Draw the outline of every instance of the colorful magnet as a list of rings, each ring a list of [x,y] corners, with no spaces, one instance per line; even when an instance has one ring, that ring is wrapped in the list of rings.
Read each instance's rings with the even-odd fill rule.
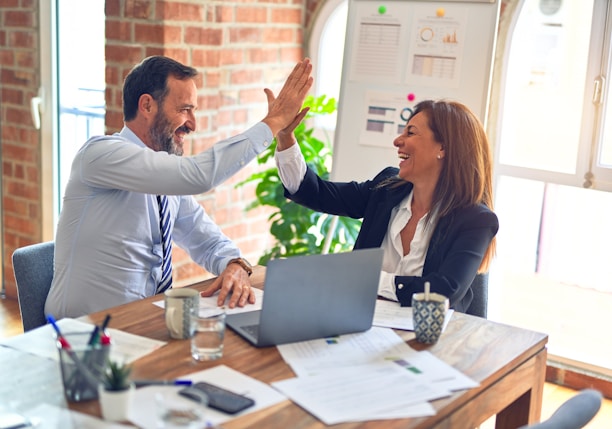
[[[436,10],[436,16],[439,17],[443,17],[445,14],[445,9],[441,7]]]
[[[382,15],[383,14],[385,14],[387,10],[386,6],[379,6],[378,11],[378,13]]]
[[[407,100],[411,102],[415,100],[415,95],[413,93],[409,93],[407,96]]]

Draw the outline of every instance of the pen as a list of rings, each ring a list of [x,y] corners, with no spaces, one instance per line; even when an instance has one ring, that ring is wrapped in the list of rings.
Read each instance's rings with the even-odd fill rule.
[[[97,341],[98,339],[99,327],[96,325],[93,330],[89,339],[88,344],[89,346],[94,345]]]
[[[102,324],[100,330],[103,331],[105,330],[110,320],[111,316],[110,314],[107,314],[104,319]]]
[[[100,341],[102,345],[106,345],[110,344],[110,338],[108,334],[106,333],[106,329],[110,320],[111,316],[110,314],[107,314],[104,319],[100,328],[100,332],[101,336]]]
[[[58,326],[54,317],[50,314],[48,315],[47,316],[47,320],[52,326],[55,331],[56,331],[58,340],[60,343],[61,347],[66,349],[70,349],[70,345],[66,339],[63,336]]]
[[[178,386],[180,385],[185,386],[189,386],[194,383],[190,380],[183,380],[177,379],[179,380],[134,380],[133,382],[136,387],[140,387],[154,385],[171,385]]]

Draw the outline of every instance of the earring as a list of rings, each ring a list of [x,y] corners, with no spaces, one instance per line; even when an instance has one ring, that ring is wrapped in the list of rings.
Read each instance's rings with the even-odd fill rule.
[[[438,161],[439,160],[442,158],[440,154],[438,154],[437,157]]]

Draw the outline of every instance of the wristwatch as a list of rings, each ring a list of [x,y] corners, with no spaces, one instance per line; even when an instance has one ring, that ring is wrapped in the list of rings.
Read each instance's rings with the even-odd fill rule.
[[[234,263],[240,265],[247,273],[249,277],[253,272],[253,268],[252,266],[246,259],[242,258],[236,258],[229,261],[228,265]]]

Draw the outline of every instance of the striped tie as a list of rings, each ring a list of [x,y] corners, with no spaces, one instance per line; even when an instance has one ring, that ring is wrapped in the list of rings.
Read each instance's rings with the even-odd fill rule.
[[[162,196],[158,195],[157,199],[159,207],[161,239],[163,251],[162,274],[160,282],[157,288],[157,293],[161,293],[173,286],[172,285],[172,237],[170,229],[170,214],[168,208],[168,199],[166,195]]]

